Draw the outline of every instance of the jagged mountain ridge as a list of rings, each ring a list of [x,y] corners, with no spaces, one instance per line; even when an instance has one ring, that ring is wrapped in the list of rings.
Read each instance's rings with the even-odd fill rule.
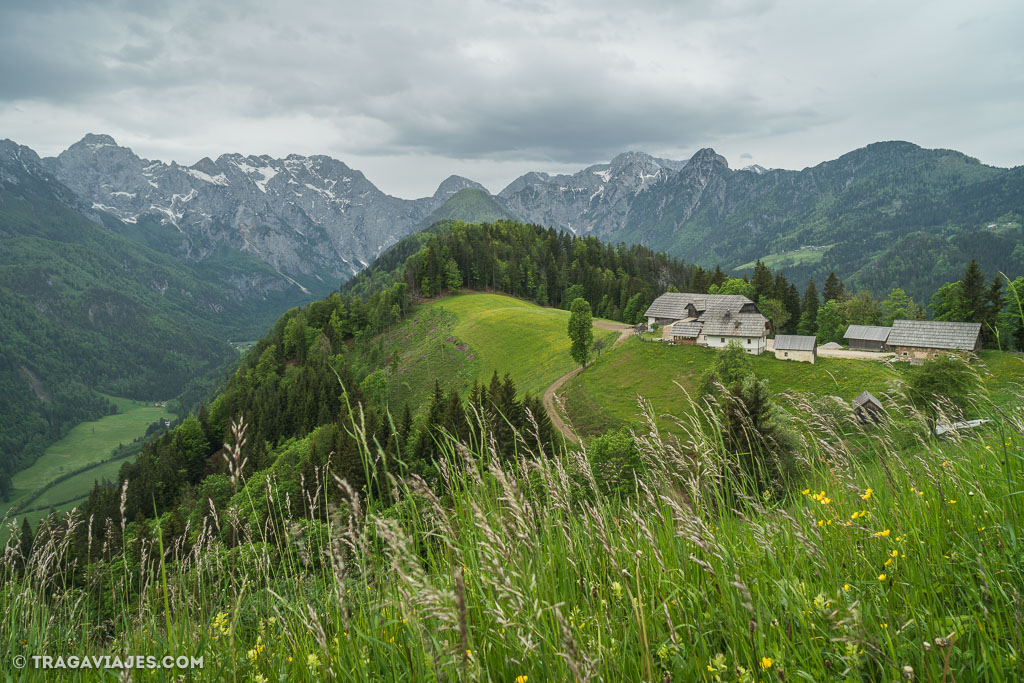
[[[461,189],[483,187],[457,175],[443,181],[433,196],[415,200],[400,199],[383,193],[360,172],[331,157],[290,155],[283,159],[227,153],[214,160],[206,158],[189,167],[142,159],[107,135],[88,134],[55,158],[44,159],[44,166],[86,202],[89,211],[104,212],[132,225],[147,217],[174,227],[183,237],[175,251],[189,260],[202,260],[223,246],[255,255],[298,284],[304,283],[313,289],[319,281],[329,290],[364,267],[384,249],[406,235],[424,218]]]
[[[820,251],[803,260],[779,262],[797,281],[835,271],[853,283],[881,290],[895,283],[908,245],[925,243],[916,235],[942,236],[942,252],[931,272],[914,277],[922,293],[952,276],[963,260],[980,254],[992,270],[1015,267],[1013,246],[983,230],[1002,216],[1024,214],[1024,170],[989,167],[954,150],[925,149],[907,142],[882,142],[799,171],[750,166],[735,171],[713,149],[702,149],[683,162],[630,151],[567,176],[532,171],[514,180],[491,199],[515,218],[613,242],[637,242],[705,266],[735,269],[756,259],[811,248]],[[360,172],[330,157],[291,155],[283,159],[229,154],[188,167],[141,159],[108,136],[88,135],[62,154],[42,162],[83,199],[87,211],[112,214],[146,232],[145,222],[160,222],[177,234],[168,252],[199,261],[218,249],[229,248],[258,256],[291,281],[319,294],[354,274],[400,238],[427,226],[434,216],[458,215],[465,220],[483,220],[496,215],[494,202],[453,200],[463,188],[489,194],[481,185],[455,175],[445,180],[432,196],[414,200],[395,198],[380,191]]]

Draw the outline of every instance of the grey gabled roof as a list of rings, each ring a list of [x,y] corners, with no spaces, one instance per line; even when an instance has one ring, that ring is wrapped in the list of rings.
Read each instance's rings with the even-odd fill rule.
[[[756,310],[751,300],[741,295],[728,295],[685,293],[665,293],[654,300],[643,316],[648,317],[680,320],[690,317],[687,306],[692,304],[696,312],[715,310],[730,310],[738,313],[745,306],[749,306]]]
[[[973,350],[977,345],[981,327],[979,323],[903,320],[895,320],[888,340],[889,346],[909,346],[951,350],[956,349]]]
[[[701,316],[700,320],[703,324],[703,333],[707,336],[723,336],[762,337],[767,335],[767,327],[768,319],[760,313],[734,313],[727,311],[720,312],[708,312]]]
[[[867,391],[865,391],[860,394],[851,402],[854,409],[858,408],[867,404],[872,404],[879,408],[884,409],[880,401]]]
[[[816,337],[812,336],[794,335],[776,335],[774,342],[774,349],[779,350],[806,351],[813,351],[816,347]]]
[[[674,323],[671,327],[670,332],[672,337],[690,338],[694,339],[698,337],[701,331],[702,323],[697,321],[682,321]]]
[[[861,325],[850,325],[844,334],[844,338],[860,340],[875,341],[885,343],[889,337],[892,330],[892,327],[871,326]]]

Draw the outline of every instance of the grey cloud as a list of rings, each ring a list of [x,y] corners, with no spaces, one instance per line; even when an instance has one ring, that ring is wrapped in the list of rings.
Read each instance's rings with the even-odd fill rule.
[[[75,122],[130,140],[142,155],[173,155],[184,161],[222,152],[331,152],[341,157],[402,160],[428,174],[421,191],[447,175],[455,161],[493,162],[496,175],[528,162],[537,168],[598,162],[628,148],[682,156],[704,146],[776,167],[809,165],[872,140],[899,137],[961,149],[990,162],[1020,161],[1020,147],[995,142],[1020,132],[1016,112],[1024,102],[1024,55],[1013,33],[1024,21],[1024,8],[985,0],[967,6],[953,0],[918,4],[807,5],[781,0],[641,0],[625,5],[619,0],[437,1],[279,3],[133,0],[90,0],[63,4],[10,0],[0,8],[0,124],[24,136],[19,142],[46,147],[71,134]]]

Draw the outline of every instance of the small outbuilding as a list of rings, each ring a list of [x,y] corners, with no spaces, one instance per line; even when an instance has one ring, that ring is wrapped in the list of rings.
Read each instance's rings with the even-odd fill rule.
[[[860,325],[850,325],[843,337],[849,341],[849,349],[863,351],[888,351],[888,341],[892,328],[888,327]]]
[[[885,416],[885,411],[880,401],[870,393],[865,390],[852,401],[852,406],[854,414],[862,425],[870,423],[879,424]]]
[[[701,333],[703,324],[697,321],[680,321],[671,325],[670,334],[671,341],[676,344],[692,345],[696,345],[697,340]]]
[[[981,350],[981,323],[904,320],[895,320],[887,344],[896,354],[896,359],[917,362],[936,357],[941,353],[955,351],[971,351],[976,352]]]
[[[777,359],[791,360],[814,363],[817,357],[817,344],[815,336],[792,335],[776,335],[774,342],[774,352]]]

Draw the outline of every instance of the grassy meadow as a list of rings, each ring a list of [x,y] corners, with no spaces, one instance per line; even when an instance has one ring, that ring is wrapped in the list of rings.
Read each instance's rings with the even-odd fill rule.
[[[444,298],[424,304],[408,319],[384,337],[388,347],[398,354],[399,381],[413,405],[422,403],[433,389],[435,377],[447,386],[456,386],[467,392],[475,379],[486,384],[496,370],[501,377],[508,371],[520,392],[542,393],[553,381],[576,367],[569,354],[570,343],[567,335],[568,311],[540,306],[507,296],[492,294],[473,293]],[[619,333],[594,329],[594,336],[605,340],[607,349],[615,341]]]
[[[713,361],[718,351],[700,346],[680,346],[631,339],[617,348],[607,352],[584,371],[568,382],[564,391],[566,412],[570,420],[582,435],[591,435],[637,421],[642,411],[638,403],[639,398],[649,401],[658,415],[683,415],[692,410],[691,401],[699,388],[701,374]],[[866,389],[877,396],[889,390],[891,382],[907,369],[906,364],[890,365],[875,361],[821,358],[814,364],[780,360],[769,352],[750,359],[753,371],[762,379],[767,379],[773,393],[802,392],[820,396],[838,396],[849,401]],[[674,428],[674,420],[659,419],[658,424],[665,428]],[[1024,377],[1023,368],[1018,370],[1018,376]],[[1008,372],[1009,368],[1000,367],[1001,371]]]
[[[395,506],[355,496],[323,520],[298,519],[273,480],[259,474],[234,496],[228,510],[209,510],[189,544],[147,549],[98,568],[120,617],[116,624],[99,620],[76,598],[43,602],[37,595],[59,587],[60,532],[31,561],[27,581],[5,585],[0,643],[9,653],[65,654],[131,652],[188,654],[205,658],[196,680],[279,681],[287,680],[686,681],[953,681],[1017,681],[1024,675],[1024,427],[1019,410],[984,429],[949,441],[928,438],[924,419],[902,406],[900,419],[863,432],[870,449],[849,450],[840,425],[826,415],[813,415],[816,437],[799,445],[799,473],[787,497],[727,497],[722,472],[731,455],[722,451],[717,436],[691,415],[685,438],[663,437],[651,423],[636,432],[644,465],[630,495],[609,496],[594,477],[585,451],[540,453],[523,446],[509,462],[448,443],[442,489],[435,493],[417,478],[398,483],[403,501]],[[172,680],[178,672],[135,672],[137,680]],[[920,437],[911,449],[894,448],[908,428]],[[326,473],[309,490],[343,485]],[[52,679],[93,680],[85,673],[59,672]],[[253,515],[269,522],[252,528],[239,522]],[[114,525],[130,548],[134,524],[122,531]],[[242,541],[232,549],[221,539],[233,533]],[[374,455],[361,439],[369,467]]]

